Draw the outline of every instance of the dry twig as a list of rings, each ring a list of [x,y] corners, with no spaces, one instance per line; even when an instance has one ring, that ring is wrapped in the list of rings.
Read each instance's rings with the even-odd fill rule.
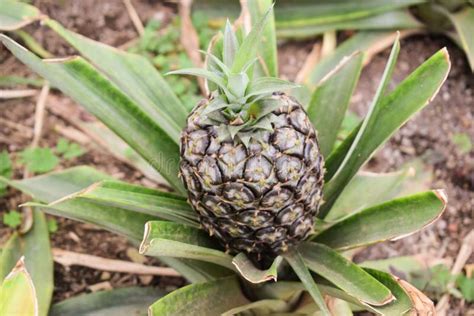
[[[35,89],[24,89],[22,90],[0,90],[0,99],[6,99],[19,98],[30,97],[36,95],[38,91]]]
[[[35,123],[33,133],[33,139],[30,147],[37,147],[42,133],[44,121],[46,102],[50,89],[49,83],[46,82],[43,87],[41,91],[36,105],[35,112]]]
[[[130,0],[123,0],[123,2],[127,10],[129,16],[135,28],[140,36],[143,35],[144,31],[144,27],[138,15],[138,14]]]
[[[54,130],[63,136],[71,140],[84,146],[87,146],[91,144],[91,139],[85,134],[77,129],[73,127],[56,124],[54,127]]]
[[[33,139],[31,145],[32,148],[37,147],[41,136],[43,127],[47,97],[48,97],[50,89],[49,83],[47,81],[43,86],[43,87],[40,93],[36,104],[35,113],[35,122],[33,130]],[[31,228],[33,224],[33,211],[31,207],[23,207],[22,210],[23,217],[21,226],[19,231],[24,234],[28,232]],[[24,178],[27,178],[31,176],[30,172],[25,168],[24,173]]]
[[[137,263],[120,260],[109,259],[96,256],[78,253],[55,248],[52,251],[54,260],[64,266],[68,266],[77,265],[105,271],[136,274],[145,275],[155,275],[177,277],[181,276],[178,272],[171,268],[163,267],[149,266]]]
[[[30,128],[18,123],[5,119],[0,117],[0,124],[16,130],[20,132],[25,135],[25,137],[31,138],[33,134]]]
[[[181,0],[178,7],[181,20],[181,30],[180,41],[190,59],[194,65],[199,68],[202,68],[203,64],[202,56],[199,51],[199,38],[197,32],[194,27],[192,23],[191,16],[191,10],[192,0]],[[208,92],[203,78],[199,77],[198,79],[198,83],[201,91],[204,96],[207,96]]]

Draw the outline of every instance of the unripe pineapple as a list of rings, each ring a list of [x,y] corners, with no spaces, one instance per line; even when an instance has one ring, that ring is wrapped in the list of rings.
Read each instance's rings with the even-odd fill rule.
[[[314,218],[320,205],[323,180],[323,159],[318,146],[317,135],[302,106],[295,99],[280,91],[290,89],[296,85],[276,78],[266,77],[254,78],[255,55],[254,40],[260,34],[264,18],[240,44],[229,23],[224,31],[222,59],[208,53],[208,57],[214,66],[211,70],[197,69],[180,70],[173,73],[203,76],[217,86],[209,99],[202,100],[190,114],[181,137],[181,177],[188,191],[189,201],[199,216],[202,226],[232,252],[245,252],[255,257],[273,257],[304,239],[312,231]]]

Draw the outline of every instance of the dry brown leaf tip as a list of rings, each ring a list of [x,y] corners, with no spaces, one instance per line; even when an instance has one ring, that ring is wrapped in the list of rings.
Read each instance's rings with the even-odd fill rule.
[[[419,316],[431,316],[436,315],[436,312],[434,304],[429,298],[415,287],[409,283],[403,280],[397,278],[397,281],[401,287],[405,290],[413,304],[413,308],[408,315]]]

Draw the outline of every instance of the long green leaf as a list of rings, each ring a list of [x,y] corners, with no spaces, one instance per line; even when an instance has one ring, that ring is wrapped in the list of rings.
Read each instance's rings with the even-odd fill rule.
[[[324,245],[308,242],[304,242],[298,248],[301,255],[308,268],[328,280],[348,294],[356,298],[360,301],[367,304],[378,306],[384,305],[392,301],[394,298],[390,292],[386,287],[356,265],[351,262],[330,248]]]
[[[53,260],[51,252],[48,229],[44,213],[34,210],[33,215],[34,222],[32,228],[24,235],[20,236],[15,233],[11,238],[2,252],[0,259],[0,279],[4,278],[6,273],[14,267],[16,262],[23,256],[26,268],[31,276],[34,286],[37,290],[38,310],[38,315],[43,316],[47,315],[52,297],[54,285],[53,282]]]
[[[88,59],[104,73],[148,115],[177,142],[182,128],[185,126],[187,114],[186,107],[181,103],[168,84],[156,69],[145,57],[121,51],[113,47],[92,40],[81,35],[68,30],[54,20],[48,19],[45,23],[78,50],[82,55]]]
[[[237,73],[241,71],[246,64],[251,60],[256,57],[256,55],[259,45],[256,45],[260,40],[264,30],[264,28],[273,11],[273,7],[265,12],[260,20],[256,21],[252,26],[252,28],[248,34],[244,39],[235,55],[234,61],[231,70],[233,73]]]
[[[23,252],[25,257],[25,263],[28,270],[31,275],[33,282],[38,290],[37,294],[39,311],[39,315],[47,315],[52,297],[54,287],[53,278],[53,258],[49,238],[49,231],[45,215],[38,211],[33,211],[34,221],[33,227],[27,234],[23,236],[24,248]]]
[[[325,218],[326,221],[334,221],[363,209],[377,204],[393,198],[398,194],[401,189],[402,185],[412,174],[413,169],[408,168],[397,172],[379,174],[367,172],[360,172],[350,181]],[[360,196],[364,196],[363,200]]]
[[[88,166],[78,166],[56,172],[52,172],[47,174],[24,179],[22,180],[12,180],[0,177],[0,182],[13,187],[29,195],[38,201],[45,203],[49,203],[79,191],[101,180],[111,179],[113,178]]]
[[[295,250],[288,252],[284,255],[285,259],[290,265],[309,293],[324,315],[328,316],[331,315],[318,287],[314,281],[312,276],[304,262],[302,256],[297,250]]]
[[[449,58],[446,49],[442,49],[425,62],[403,81],[395,90],[378,102],[376,98],[372,108],[362,124],[346,138],[340,146],[329,157],[326,161],[328,170],[335,170],[335,162],[340,161],[341,156],[345,156],[343,161],[331,179],[326,185],[324,191],[326,202],[321,211],[321,216],[325,216],[339,195],[358,170],[389,137],[415,113],[425,106],[434,97],[445,80],[450,68]],[[349,152],[344,154],[344,150],[349,147]],[[381,87],[379,97],[385,89]],[[351,143],[350,148],[347,143]],[[382,85],[386,86],[387,82]]]
[[[6,316],[11,315],[34,316],[38,315],[38,301],[36,295],[36,290],[31,278],[26,268],[22,257],[11,272],[11,273],[6,276],[5,280],[0,279],[0,315],[4,315]]]
[[[277,30],[277,36],[282,38],[299,39],[303,39],[322,34],[328,31],[341,30],[371,30],[375,31],[388,30],[397,30],[419,28],[423,25],[407,10],[396,10],[361,18],[327,23],[326,24],[287,26],[280,26]]]
[[[220,279],[210,282],[190,285],[186,286],[167,295],[149,307],[149,316],[163,316],[161,315],[174,316],[219,315],[233,308],[250,303],[246,297],[242,293],[238,280],[234,276],[226,278]]]
[[[272,264],[269,268],[264,270],[258,269],[248,257],[245,253],[240,253],[233,258],[232,263],[238,271],[242,277],[243,277],[248,281],[255,284],[264,282],[272,280],[273,281],[277,281],[278,268],[283,258],[279,256],[275,258]]]
[[[195,212],[191,208],[184,197],[170,193],[116,181],[104,180],[106,181],[99,182],[80,192],[71,196],[70,199],[83,199],[105,206],[109,206],[152,215],[164,219],[187,225],[198,228],[200,226]]]
[[[222,43],[222,60],[225,66],[229,69],[232,65],[235,55],[236,51],[238,50],[239,44],[238,40],[231,24],[227,19],[224,31],[224,35]],[[209,70],[211,65],[218,67],[219,63],[219,59],[210,58],[208,62],[208,68]],[[208,55],[209,58],[213,55]],[[217,37],[213,38],[217,40]],[[217,65],[213,65],[214,62]],[[222,68],[224,67],[219,67]]]
[[[86,316],[128,316],[132,315],[137,316],[146,316],[148,307],[158,298],[166,295],[162,290],[155,288],[150,288],[130,287],[128,288],[121,288],[108,291],[104,291],[87,294],[83,294],[76,297],[70,298],[60,302],[52,306],[49,316],[75,316],[79,315]]]
[[[166,180],[177,189],[184,192],[182,184],[178,177],[179,149],[175,141],[166,134],[160,126],[135,103],[111,82],[83,59],[79,57],[70,58],[59,61],[44,62],[6,36],[1,35],[0,39],[15,56],[75,100],[83,105],[123,139],[161,173]]]
[[[180,258],[199,260],[220,265],[231,270],[235,269],[233,265],[231,256],[217,249],[217,244],[206,235],[204,231],[175,223],[158,221],[153,221],[146,224],[143,240],[140,246],[140,253],[149,256],[158,256]]]
[[[31,5],[18,1],[12,0],[0,0],[0,31],[13,31],[23,27],[31,23],[40,19],[41,15],[40,11],[35,7]]]
[[[264,27],[260,41],[257,54],[261,56],[261,60],[264,64],[262,71],[263,75],[274,77],[278,77],[278,66],[277,49],[274,13],[272,11]],[[271,0],[251,0],[246,2],[250,15],[252,24],[253,24],[262,19],[265,13],[271,8],[273,1]],[[261,63],[259,63],[260,67]]]
[[[322,0],[320,1],[299,1],[297,4],[292,1],[283,1],[276,7],[277,27],[283,26],[310,25],[318,25],[361,18],[377,14],[383,12],[392,11],[396,9],[404,8],[416,4],[426,2],[426,0],[405,0],[391,1],[367,0],[362,2],[350,1],[342,1]]]
[[[307,110],[309,118],[318,132],[318,138],[321,151],[324,157],[327,157],[335,144],[337,133],[341,125],[351,97],[359,78],[362,67],[363,54],[359,53],[355,53],[343,61],[335,70],[319,83],[313,93]]]
[[[0,280],[3,280],[13,268],[18,260],[22,257],[22,246],[19,234],[16,232],[14,232],[3,246],[0,258]]]
[[[448,14],[455,27],[460,39],[462,45],[466,54],[472,71],[474,71],[474,38],[473,34],[474,26],[474,7],[466,7],[461,11],[454,14]]]
[[[441,215],[445,208],[447,202],[447,198],[443,190],[436,191],[430,191],[406,197],[396,199],[364,210],[343,219],[322,232],[313,239],[320,243],[322,243],[334,249],[345,250],[375,243],[387,240],[397,239],[413,233],[432,223]]]

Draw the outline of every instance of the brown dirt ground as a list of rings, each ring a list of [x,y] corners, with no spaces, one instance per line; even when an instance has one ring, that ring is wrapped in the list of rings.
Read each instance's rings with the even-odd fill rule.
[[[474,204],[474,153],[463,154],[452,140],[453,133],[466,133],[474,141],[474,78],[461,51],[442,37],[418,36],[402,41],[400,56],[394,75],[392,87],[424,60],[440,48],[447,45],[453,64],[449,78],[434,101],[401,129],[377,154],[370,162],[367,168],[374,171],[392,171],[416,157],[421,157],[427,166],[433,169],[434,175],[431,188],[446,188],[449,198],[448,209],[438,222],[422,232],[397,242],[386,243],[366,250],[357,256],[356,260],[379,258],[408,254],[426,253],[436,258],[455,258],[465,235],[474,228],[473,220]],[[120,0],[97,1],[93,0],[78,1],[66,0],[56,2],[38,0],[34,2],[42,11],[72,30],[114,46],[121,46],[138,36]],[[182,279],[157,277],[149,278],[117,273],[106,273],[92,269],[74,266],[67,268],[55,263],[55,302],[90,290],[91,285],[108,281],[113,288],[128,285],[157,285],[169,290],[185,284]],[[130,245],[122,238],[87,225],[64,219],[58,219],[59,229],[52,237],[52,245],[59,248],[111,258],[129,260],[126,252]],[[138,172],[102,151],[86,146],[88,152],[75,160],[61,163],[60,169],[82,164],[90,165],[126,181],[150,185],[149,181]],[[364,70],[350,107],[360,115],[364,114],[376,88],[375,81],[381,76],[389,51],[387,50],[374,58]],[[25,98],[0,102],[0,117],[31,129],[34,123],[35,98]],[[286,43],[280,46],[280,58],[285,66],[282,70],[284,75],[293,78],[313,45],[308,43]],[[29,145],[31,138],[25,131],[0,125],[0,151],[5,149],[14,154]],[[34,24],[28,28],[45,48],[57,56],[68,55],[75,52],[51,32]],[[141,18],[145,21],[157,13],[169,18],[173,13],[174,8],[151,0],[134,2]],[[48,112],[40,146],[54,146],[59,138],[55,126],[70,126],[67,122]],[[0,52],[1,74],[29,75],[29,71],[1,47]],[[25,197],[11,189],[7,196],[0,200],[0,214],[25,201]],[[474,306],[468,306],[462,301],[456,300],[452,302],[450,315],[465,315]],[[10,230],[0,223],[0,244],[7,240]],[[49,99],[67,103],[71,102],[54,92],[58,96]],[[16,165],[14,177],[22,178],[22,170]],[[147,258],[145,263],[158,264],[156,260]],[[88,115],[79,110],[83,118],[91,119]]]

